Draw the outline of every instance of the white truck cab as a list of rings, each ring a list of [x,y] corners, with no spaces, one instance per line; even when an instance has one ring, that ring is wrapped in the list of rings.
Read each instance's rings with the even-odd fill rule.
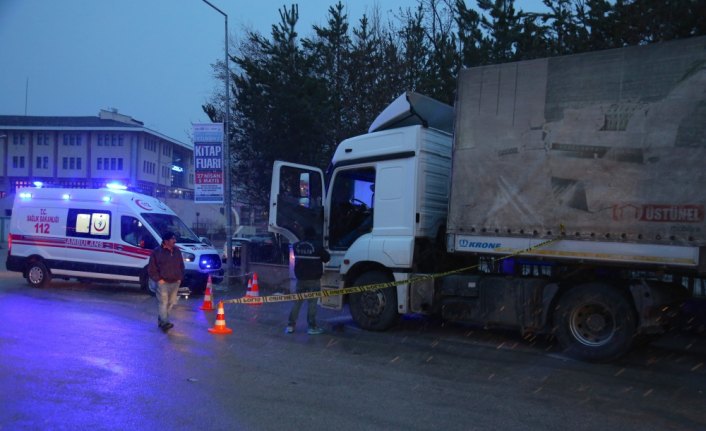
[[[416,268],[415,255],[441,235],[446,218],[451,160],[451,136],[452,113],[450,108],[436,101],[414,93],[407,93],[385,110],[371,127],[371,133],[345,140],[338,146],[333,158],[326,189],[323,172],[318,168],[279,161],[275,162],[270,198],[270,230],[284,235],[292,242],[302,238],[305,227],[312,227],[322,238],[331,258],[325,267],[321,288],[333,290],[347,286],[408,279]],[[384,329],[401,313],[416,311],[415,299],[410,298],[408,284],[393,289],[350,295],[351,313],[358,324],[367,329]],[[339,295],[322,299],[322,306],[341,309],[344,298]]]
[[[202,242],[167,205],[155,198],[125,190],[95,189],[25,188],[17,190],[13,207],[8,240],[9,250],[6,264],[7,270],[21,272],[32,286],[43,287],[54,277],[88,280],[96,279],[140,283],[145,290],[148,282],[146,268],[152,250],[160,245],[162,232],[171,231],[177,235],[177,244],[184,258],[186,273],[181,285],[190,287],[193,293],[203,292],[210,274],[213,282],[221,282],[223,275],[220,257],[213,247]]]

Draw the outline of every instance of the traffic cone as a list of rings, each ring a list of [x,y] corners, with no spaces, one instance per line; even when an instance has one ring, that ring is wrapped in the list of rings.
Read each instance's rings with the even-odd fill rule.
[[[207,330],[210,332],[216,334],[229,334],[233,332],[233,330],[227,327],[226,324],[224,314],[223,302],[219,301],[216,321],[214,327]]]
[[[257,273],[253,273],[253,279],[249,280],[247,294],[246,292],[246,297],[251,298],[259,298],[259,286]],[[262,305],[262,303],[248,303],[248,305]]]
[[[212,311],[214,310],[212,301],[211,292],[212,282],[211,275],[209,275],[205,291],[203,304],[200,308],[201,310],[208,311]]]

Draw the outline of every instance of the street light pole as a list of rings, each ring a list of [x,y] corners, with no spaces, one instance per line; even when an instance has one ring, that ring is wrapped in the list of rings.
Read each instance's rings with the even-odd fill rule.
[[[229,104],[230,82],[228,62],[228,15],[207,0],[202,0],[208,5],[225,17],[225,60],[224,64],[226,88],[225,101],[225,115],[224,124],[225,142],[224,155],[225,163],[224,168],[225,172],[224,197],[224,203],[226,215],[226,256],[227,262],[225,274],[228,286],[230,284],[231,268],[233,265],[232,240],[232,215],[231,200],[230,161],[229,128],[229,112],[230,108]]]

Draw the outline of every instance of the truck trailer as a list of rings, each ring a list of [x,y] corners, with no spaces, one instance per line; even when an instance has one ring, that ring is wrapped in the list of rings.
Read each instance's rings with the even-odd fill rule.
[[[706,36],[677,41],[471,68],[460,71],[454,108],[410,91],[398,97],[376,118],[366,134],[339,143],[326,176],[319,168],[275,161],[270,201],[270,229],[296,241],[307,226],[316,229],[332,257],[326,266],[321,288],[328,290],[390,282],[395,286],[348,295],[328,296],[321,300],[324,307],[341,308],[347,301],[354,321],[364,329],[385,331],[401,313],[439,314],[447,320],[517,328],[524,334],[553,334],[567,355],[589,361],[608,361],[623,355],[637,341],[663,333],[674,310],[698,288],[703,289],[706,270]]]

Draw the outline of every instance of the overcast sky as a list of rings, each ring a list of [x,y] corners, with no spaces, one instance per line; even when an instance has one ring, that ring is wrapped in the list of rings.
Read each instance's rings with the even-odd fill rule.
[[[191,123],[209,121],[200,108],[214,92],[223,91],[222,84],[214,79],[211,64],[224,58],[224,17],[200,0],[0,0],[0,115],[79,116],[96,116],[100,109],[116,108],[119,112],[144,122],[146,127],[186,143],[190,143]],[[228,15],[229,32],[233,37],[243,34],[243,28],[251,28],[269,36],[271,26],[279,22],[278,9],[294,2],[283,0],[209,0]],[[301,37],[310,36],[312,24],[324,24],[328,8],[337,0],[300,0],[299,5],[300,22],[297,27]],[[376,3],[384,13],[398,15],[399,8],[416,5],[418,0],[347,0],[342,3],[347,6],[351,25]],[[541,0],[516,0],[516,7],[529,11],[542,11]]]

